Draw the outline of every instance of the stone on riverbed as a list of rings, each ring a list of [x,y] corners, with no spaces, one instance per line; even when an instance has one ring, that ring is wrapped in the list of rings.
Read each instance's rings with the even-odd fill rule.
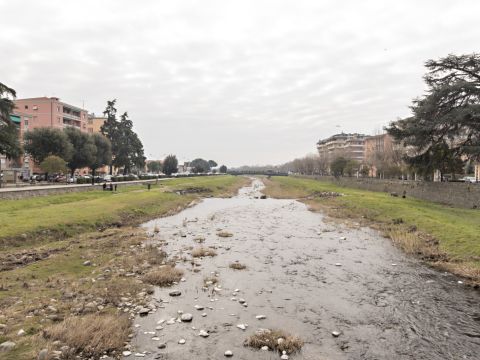
[[[193,315],[189,313],[186,313],[181,315],[181,321],[184,322],[191,322],[193,318]]]
[[[205,338],[209,336],[209,333],[206,331],[202,329],[202,331],[201,329],[198,335]]]
[[[264,315],[258,315],[257,314],[256,319],[261,320],[266,319],[266,316]]]
[[[181,291],[177,290],[174,290],[174,291],[169,292],[169,296],[176,297],[181,295]]]
[[[183,345],[184,343],[185,345],[186,341],[185,339],[180,339],[178,342],[178,343]]]
[[[233,352],[231,350],[227,350],[226,352],[225,350],[224,356],[227,357],[231,357],[233,356]]]

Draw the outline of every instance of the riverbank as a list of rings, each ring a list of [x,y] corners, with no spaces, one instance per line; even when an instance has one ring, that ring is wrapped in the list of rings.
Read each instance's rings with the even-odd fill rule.
[[[307,179],[288,177],[274,177],[263,181],[267,186],[265,193],[269,196],[279,198],[297,198],[306,203],[314,210],[321,209],[333,218],[348,219],[352,225],[367,225],[380,230],[385,236],[390,238],[394,244],[406,252],[420,257],[435,267],[452,272],[465,278],[477,287],[480,282],[480,211],[475,209],[462,209],[445,206],[421,200],[410,198],[395,197],[388,194],[355,189],[337,186],[331,183]],[[339,193],[345,196],[334,196]]]
[[[14,345],[10,350],[0,353],[2,359],[34,359],[42,348],[48,351],[49,357],[77,353],[81,348],[84,357],[98,358],[103,353],[119,354],[130,333],[130,317],[139,311],[140,307],[148,304],[152,288],[141,280],[144,274],[165,263],[167,255],[157,246],[146,246],[149,237],[144,231],[133,226],[147,220],[176,213],[205,197],[228,197],[236,193],[249,179],[229,176],[214,177],[174,179],[165,181],[150,190],[143,186],[125,188],[117,193],[99,191],[58,195],[18,200],[5,200],[0,203],[0,238],[2,245],[0,256],[0,344]]]

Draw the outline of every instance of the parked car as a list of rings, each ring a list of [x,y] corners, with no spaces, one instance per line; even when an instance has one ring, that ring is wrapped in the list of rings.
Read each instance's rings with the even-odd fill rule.
[[[112,180],[112,175],[108,175],[110,174],[106,175],[103,177],[103,181],[107,182],[111,182]]]
[[[477,181],[476,178],[473,176],[467,176],[461,179],[459,179],[465,182],[474,183],[478,182]]]

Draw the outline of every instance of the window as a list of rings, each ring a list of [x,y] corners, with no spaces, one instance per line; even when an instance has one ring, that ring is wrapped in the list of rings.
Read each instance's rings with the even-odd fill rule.
[[[60,106],[57,106],[57,112],[60,112]]]
[[[33,105],[32,109],[33,107],[33,110],[38,110],[38,106],[37,105]]]
[[[28,105],[25,105],[24,108],[27,109],[28,109]]]
[[[27,126],[28,126],[28,121],[26,118],[24,121],[24,125]]]

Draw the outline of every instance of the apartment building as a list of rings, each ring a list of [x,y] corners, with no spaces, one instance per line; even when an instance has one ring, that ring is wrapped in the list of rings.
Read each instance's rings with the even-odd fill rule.
[[[342,157],[360,162],[360,163],[364,161],[365,143],[367,136],[362,134],[353,133],[351,134],[341,133],[332,136],[326,139],[320,140],[317,144],[317,149],[319,153],[320,160],[327,164],[328,164],[338,157]]]
[[[14,113],[17,114],[25,114],[31,116],[31,119],[28,123],[28,130],[32,130],[36,128],[47,127],[62,129],[69,126],[74,127],[86,133],[87,129],[88,112],[80,108],[60,101],[60,99],[56,97],[38,97],[34,98],[18,99],[14,100],[16,107]]]
[[[88,118],[87,123],[87,132],[92,133],[99,133],[101,132],[101,128],[107,119],[106,117],[96,117],[95,114],[91,114]]]

